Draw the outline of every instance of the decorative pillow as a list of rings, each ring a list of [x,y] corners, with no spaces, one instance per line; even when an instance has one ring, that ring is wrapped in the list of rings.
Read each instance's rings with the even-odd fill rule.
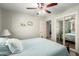
[[[10,55],[11,53],[11,52],[6,44],[7,38],[0,38],[0,56]]]
[[[21,41],[17,39],[13,38],[12,39],[8,39],[6,45],[8,45],[9,48],[12,53],[18,53],[22,52],[23,49]]]

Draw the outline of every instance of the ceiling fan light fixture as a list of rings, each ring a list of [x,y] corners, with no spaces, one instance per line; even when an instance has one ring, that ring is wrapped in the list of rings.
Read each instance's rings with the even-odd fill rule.
[[[46,14],[47,13],[43,10],[40,10],[35,14],[38,15]]]

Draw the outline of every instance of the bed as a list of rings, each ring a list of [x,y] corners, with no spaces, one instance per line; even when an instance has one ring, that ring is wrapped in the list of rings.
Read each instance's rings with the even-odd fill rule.
[[[67,33],[65,36],[66,40],[70,41],[75,42],[75,33]]]
[[[69,54],[65,46],[59,44],[55,42],[42,38],[33,38],[35,39],[31,39],[25,40],[27,39],[21,40],[24,48],[22,52],[17,54],[12,54],[8,56],[69,56]]]

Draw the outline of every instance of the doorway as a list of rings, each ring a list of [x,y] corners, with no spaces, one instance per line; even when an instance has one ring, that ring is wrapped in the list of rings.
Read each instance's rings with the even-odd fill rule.
[[[51,30],[51,20],[50,20],[46,22],[47,30],[47,39],[51,39],[51,33],[52,35]]]
[[[63,44],[63,36],[62,38],[63,34],[63,21],[57,20],[56,23],[56,38],[58,43]]]

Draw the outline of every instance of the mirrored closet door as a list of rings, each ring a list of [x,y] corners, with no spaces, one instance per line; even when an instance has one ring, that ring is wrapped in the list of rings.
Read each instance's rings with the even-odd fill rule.
[[[68,16],[64,18],[64,33],[65,31],[64,35],[65,41],[65,45],[69,47],[70,48],[75,49],[75,14]]]

